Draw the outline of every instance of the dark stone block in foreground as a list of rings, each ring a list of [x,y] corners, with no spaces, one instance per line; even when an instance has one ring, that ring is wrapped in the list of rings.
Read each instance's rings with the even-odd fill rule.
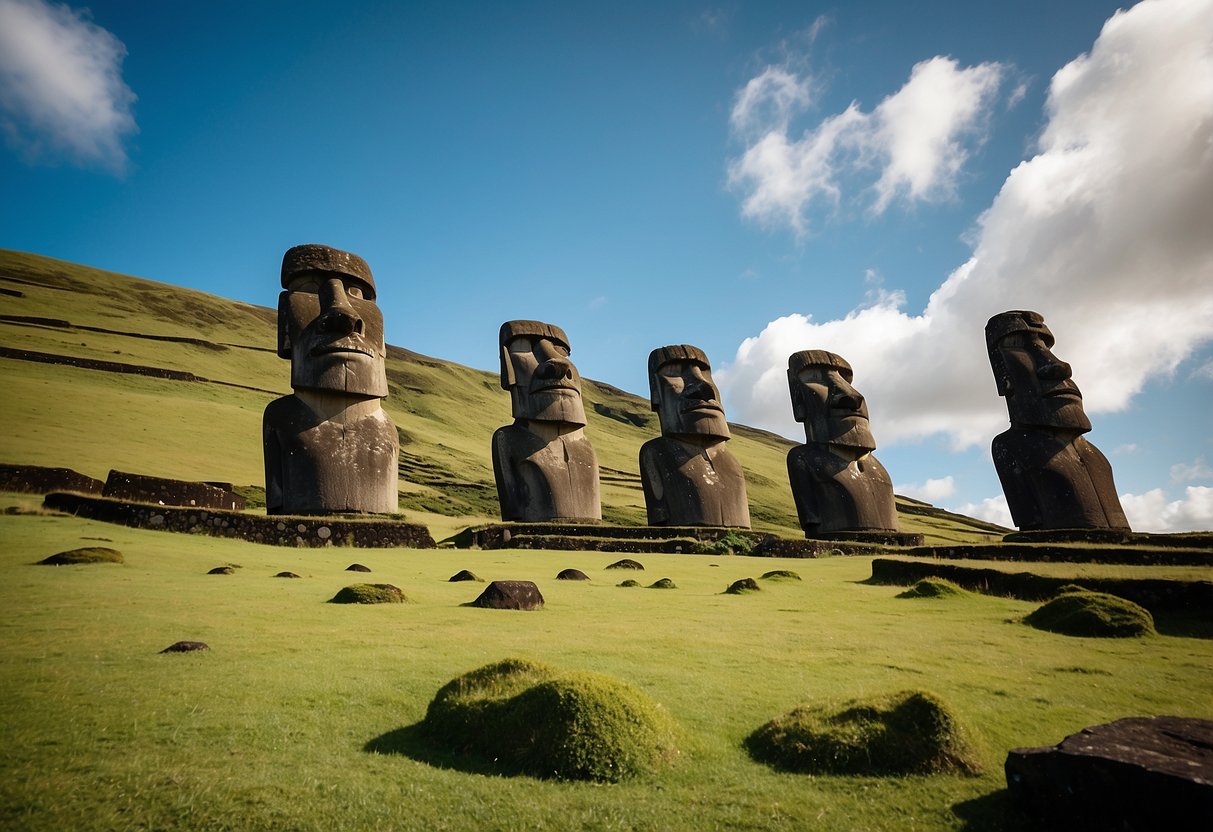
[[[209,650],[209,646],[205,643],[196,641],[178,641],[159,652],[162,653],[170,653],[187,652]]]
[[[495,581],[490,583],[476,600],[471,602],[471,606],[493,609],[534,610],[541,609],[544,605],[544,599],[535,583],[528,581]]]
[[[1050,828],[1097,830],[1207,830],[1213,827],[1213,720],[1162,716],[1127,718],[1081,730],[1053,747],[1014,749],[1008,754],[1005,767],[1008,786],[1013,799]]]
[[[572,568],[568,568],[559,572],[556,577],[557,580],[572,581],[588,581],[590,577],[580,570]]]

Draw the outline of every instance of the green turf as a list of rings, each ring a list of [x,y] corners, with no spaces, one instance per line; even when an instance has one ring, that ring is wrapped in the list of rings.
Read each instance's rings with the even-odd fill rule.
[[[377,604],[404,603],[406,599],[401,589],[391,584],[377,583],[360,583],[346,586],[341,589],[330,599],[330,603],[341,604],[359,604],[364,605]]]
[[[86,564],[109,563],[121,564],[125,561],[120,551],[106,547],[85,546],[56,553],[38,561],[38,565],[60,566]]]
[[[903,592],[898,594],[897,598],[946,598],[964,595],[968,592],[954,583],[945,579],[929,577],[920,580],[911,587]]]
[[[1123,638],[1152,635],[1156,632],[1153,618],[1149,612],[1137,604],[1117,596],[1099,592],[1071,591],[1052,599],[1027,616],[1025,622],[1038,629],[1074,636],[1109,638]]]

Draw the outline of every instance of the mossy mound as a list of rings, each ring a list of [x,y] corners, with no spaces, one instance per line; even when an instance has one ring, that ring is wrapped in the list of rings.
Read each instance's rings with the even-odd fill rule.
[[[1077,592],[1092,592],[1089,588],[1076,584],[1066,584],[1057,589],[1055,593],[1055,596]]]
[[[676,585],[669,577],[659,579],[649,586],[648,588],[655,589],[677,589]]]
[[[124,563],[124,558],[120,551],[105,547],[83,547],[57,553],[39,561],[37,565],[68,565],[102,563]]]
[[[451,681],[437,693],[421,726],[430,740],[453,751],[477,757],[504,773],[520,773],[571,780],[618,781],[668,764],[677,754],[674,723],[658,704],[638,690],[612,677],[588,672],[561,673],[543,663],[513,658],[477,669]]]
[[[751,578],[744,578],[735,581],[726,588],[725,593],[738,595],[753,592],[760,591],[760,587],[755,579]]]
[[[634,559],[624,558],[608,565],[604,568],[609,570],[618,569],[637,570],[644,571],[644,566]]]
[[[561,571],[556,575],[556,580],[569,581],[588,581],[590,577],[580,570],[573,568],[569,568]]]
[[[331,599],[329,603],[350,604],[404,603],[406,599],[402,589],[390,584],[354,584],[343,588]]]
[[[964,730],[949,707],[934,695],[921,691],[905,691],[891,695],[851,701],[837,705],[802,705],[764,725],[746,739],[746,747],[755,759],[782,770],[804,773],[860,775],[898,775],[946,772],[977,774],[982,768]]]
[[[799,574],[791,570],[772,570],[761,575],[762,580],[783,581],[801,581],[802,579]]]
[[[345,571],[351,571],[365,573],[373,571],[368,567],[359,563],[353,563],[346,567]]]
[[[208,570],[207,575],[231,575],[235,574],[235,569],[230,566],[219,566]]]
[[[619,587],[623,587],[627,588],[634,587],[640,587],[641,585],[639,581],[632,579],[627,579],[618,584]]]
[[[1038,629],[1067,635],[1089,637],[1137,637],[1156,633],[1154,620],[1148,611],[1135,603],[1111,594],[1082,591],[1076,591],[1060,595],[1040,607],[1025,618],[1025,622]]]
[[[692,544],[690,551],[694,554],[742,555],[750,555],[753,551],[756,544],[754,539],[741,532],[730,531],[712,541],[697,541]]]
[[[299,574],[289,571],[285,571],[277,573],[272,577],[279,578],[297,579],[301,577]]]
[[[933,577],[928,577],[920,580],[908,589],[898,594],[896,598],[939,598],[958,597],[970,594],[966,590],[949,580]]]
[[[464,569],[456,573],[449,578],[447,582],[484,582],[484,580],[469,570]]]

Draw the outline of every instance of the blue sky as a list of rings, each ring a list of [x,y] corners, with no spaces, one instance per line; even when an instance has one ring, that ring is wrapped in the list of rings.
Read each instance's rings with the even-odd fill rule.
[[[305,241],[357,251],[375,270],[390,342],[483,369],[495,368],[497,326],[508,318],[539,318],[565,327],[582,374],[644,395],[647,352],[666,343],[696,343],[712,357],[731,418],[797,436],[778,365],[795,349],[830,348],[850,359],[869,404],[880,457],[902,492],[992,518],[1005,511],[987,447],[1005,423],[980,336],[987,315],[1013,307],[1043,311],[1086,396],[1096,442],[1110,457],[1134,527],[1162,530],[1213,526],[1213,447],[1208,428],[1213,383],[1213,159],[1203,146],[1213,129],[1213,7],[1207,0],[1148,0],[1103,31],[1118,3],[534,3],[100,2],[66,7],[37,0],[0,0],[0,244],[273,306],[282,251]]]

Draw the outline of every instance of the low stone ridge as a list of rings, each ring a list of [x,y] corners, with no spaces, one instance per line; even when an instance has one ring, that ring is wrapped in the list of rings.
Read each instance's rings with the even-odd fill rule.
[[[407,600],[402,590],[394,585],[383,583],[378,584],[358,584],[350,585],[339,590],[329,602],[339,604],[364,604],[403,603]]]
[[[760,577],[764,580],[785,581],[801,581],[802,579],[800,575],[794,571],[790,570],[773,570],[765,573]]]
[[[802,773],[856,775],[901,775],[947,773],[980,774],[981,764],[967,733],[952,710],[938,696],[922,691],[905,691],[895,694],[834,704],[802,705],[764,725],[746,739],[745,744],[753,758],[781,770]]]
[[[920,580],[907,590],[898,594],[896,598],[940,598],[957,597],[969,594],[965,590],[948,580],[928,577]]]
[[[68,468],[25,465],[0,464],[0,491],[42,494],[58,491],[66,491],[98,495],[102,493],[104,486],[103,482]]]
[[[574,581],[588,581],[590,577],[580,570],[573,568],[568,568],[559,572],[556,577],[557,580]]]
[[[676,584],[668,577],[666,578],[662,578],[656,581],[647,588],[652,589],[677,589]]]
[[[1049,543],[1093,543],[1103,545],[1162,547],[1213,550],[1213,532],[1193,532],[1162,534],[1137,532],[1115,529],[1053,529],[1045,530],[1013,531],[1003,536],[1004,543],[1044,544]]]
[[[209,575],[231,575],[235,573],[235,569],[230,566],[219,566],[211,569],[206,573]]]
[[[492,581],[470,605],[481,608],[519,610],[536,610],[544,608],[544,600],[537,586],[532,581]]]
[[[160,651],[161,654],[168,653],[189,652],[207,650],[211,649],[206,643],[197,641],[178,641],[171,645]]]
[[[164,478],[110,470],[101,496],[111,499],[163,505],[241,511],[247,506],[245,498],[228,490],[205,483]]]
[[[1213,720],[1169,716],[1131,717],[1084,729],[1052,747],[1013,749],[1005,761],[1007,783],[1013,801],[1049,828],[1104,830],[1158,830],[1204,832],[1213,824]]]
[[[127,502],[55,491],[44,498],[44,507],[91,519],[138,528],[236,538],[263,544],[302,547],[320,547],[332,545],[347,545],[363,548],[434,548],[434,540],[425,526],[388,519],[271,516],[212,510],[174,507]]]
[[[597,673],[563,672],[531,660],[512,658],[483,667],[454,679],[438,691],[428,708],[421,728],[431,742],[455,753],[476,758],[499,774],[528,774],[543,778],[616,782],[666,766],[677,756],[676,727],[664,710],[641,691],[617,679]]]
[[[1022,600],[1041,601],[1055,597],[1063,587],[1073,586],[1073,578],[1042,576],[1026,572],[1011,573],[992,569],[966,567],[945,563],[877,558],[872,561],[872,575],[868,583],[908,586],[923,578],[933,576],[947,579],[968,590],[988,594],[1014,597]],[[1083,583],[1089,590],[1118,596],[1131,601],[1154,613],[1180,611],[1193,613],[1203,618],[1213,619],[1213,582],[1158,579],[1105,579],[1083,577]]]
[[[745,578],[732,582],[725,591],[726,594],[733,594],[737,595],[752,592],[760,591],[760,587],[755,579],[751,578]]]
[[[364,565],[358,563],[354,563],[346,567],[345,571],[349,571],[365,573],[370,573],[372,570]]]
[[[1038,629],[1071,636],[1124,638],[1150,635],[1156,632],[1153,619],[1148,611],[1128,600],[1104,593],[1079,591],[1062,594],[1027,615],[1024,622]]]
[[[280,578],[297,579],[301,577],[301,576],[293,572],[289,571],[283,571],[272,576],[276,578]]]
[[[928,546],[914,547],[904,553],[908,556],[966,560],[982,560],[1032,562],[1055,562],[1142,565],[1213,565],[1213,546],[1167,544],[1161,547],[1152,539],[1148,546],[1092,545],[1067,545],[1044,543],[1018,543]],[[1151,538],[1183,536],[1152,535]]]
[[[641,585],[639,581],[632,579],[626,579],[617,585],[618,587],[625,588],[640,587]]]
[[[465,569],[466,570],[461,570],[453,575],[448,579],[448,582],[464,582],[468,581],[477,582],[484,582],[484,580],[472,572]]]
[[[605,569],[612,570],[620,569],[644,571],[644,566],[636,560],[625,558],[616,561],[606,566]]]
[[[57,553],[37,562],[37,565],[52,565],[56,566],[101,563],[124,563],[124,556],[117,550],[105,547],[83,547]]]
[[[925,537],[921,534],[886,531],[839,531],[827,533],[814,533],[805,537],[815,540],[823,541],[857,543],[887,546],[914,547],[923,545]]]

